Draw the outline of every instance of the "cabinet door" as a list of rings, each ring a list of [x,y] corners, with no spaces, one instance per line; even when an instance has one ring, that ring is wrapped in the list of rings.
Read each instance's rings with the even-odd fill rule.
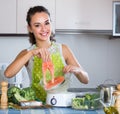
[[[0,3],[0,34],[11,33],[16,33],[16,0],[2,0]]]
[[[17,0],[17,33],[21,33],[24,34],[28,33],[27,29],[27,25],[26,18],[27,12],[29,8],[34,6],[37,5],[41,5],[46,7],[49,11],[50,12],[53,25],[54,27],[55,23],[55,0]]]
[[[112,30],[112,0],[56,0],[56,29],[87,29],[92,30],[90,29],[97,30]]]

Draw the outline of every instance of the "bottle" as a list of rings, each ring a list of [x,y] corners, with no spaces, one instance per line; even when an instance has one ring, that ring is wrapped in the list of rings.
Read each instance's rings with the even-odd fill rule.
[[[6,81],[2,81],[1,84],[1,93],[2,91],[1,100],[1,107],[2,109],[6,109],[8,106],[8,99],[7,94],[8,86],[8,82]]]
[[[118,90],[117,90],[113,92],[114,100],[114,107],[118,110],[119,114],[120,114],[120,91]]]
[[[104,110],[105,114],[119,114],[118,110],[113,106],[108,106],[110,107],[104,107]]]
[[[111,106],[113,105],[109,106],[106,106],[106,105],[101,99],[100,102],[103,106],[103,111],[104,109],[105,114],[120,114],[116,108],[117,107]]]

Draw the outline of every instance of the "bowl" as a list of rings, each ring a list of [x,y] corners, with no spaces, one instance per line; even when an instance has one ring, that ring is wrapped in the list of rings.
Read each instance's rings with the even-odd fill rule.
[[[92,94],[88,93],[83,96],[79,97],[77,97],[72,99],[72,108],[82,110],[94,110],[103,108],[99,100],[101,99],[99,94],[95,93]]]

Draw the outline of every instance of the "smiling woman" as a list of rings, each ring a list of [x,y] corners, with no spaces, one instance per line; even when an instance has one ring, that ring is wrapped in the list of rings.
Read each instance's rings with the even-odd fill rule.
[[[33,16],[31,21],[30,26],[28,26],[29,31],[32,33],[34,33],[35,36],[37,40],[46,40],[50,37],[51,33],[51,24],[50,19],[49,19],[47,14],[43,12],[41,13],[37,13]],[[43,18],[40,18],[41,17]]]
[[[81,83],[87,84],[89,80],[88,75],[82,67],[78,62],[71,50],[67,45],[55,42],[54,36],[52,32],[52,29],[50,15],[49,11],[44,7],[42,6],[34,6],[29,9],[27,13],[27,17],[26,19],[28,24],[29,40],[32,45],[27,49],[21,51],[15,59],[7,68],[5,72],[5,76],[9,78],[12,77],[18,73],[23,66],[26,66],[29,75],[30,81],[30,85],[34,90],[38,99],[42,100],[44,103],[46,100],[47,90],[41,84],[41,82],[44,82],[44,75],[43,77],[44,72],[42,70],[42,64],[45,62],[52,62],[54,70],[54,73],[55,77],[60,76],[64,76],[69,73],[73,73],[78,79]],[[52,86],[54,82],[55,81],[51,81],[51,76],[51,75],[48,71],[44,73],[46,74],[46,78],[47,84],[49,80],[50,81],[52,82]],[[54,88],[54,91],[60,91],[60,86],[62,89],[63,85],[62,87],[61,85],[56,88]],[[66,78],[65,82],[71,78]],[[65,85],[66,87],[67,88],[67,85]],[[62,84],[67,84],[65,83],[64,83]],[[66,90],[66,89],[64,90],[65,92]]]

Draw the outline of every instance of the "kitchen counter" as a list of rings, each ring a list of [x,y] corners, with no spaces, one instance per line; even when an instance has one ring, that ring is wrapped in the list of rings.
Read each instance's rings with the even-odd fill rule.
[[[17,110],[12,109],[0,110],[0,114],[105,114],[103,110],[99,110],[89,111],[85,111],[77,110],[70,108],[58,108],[54,107],[56,108],[42,109],[31,109]]]

